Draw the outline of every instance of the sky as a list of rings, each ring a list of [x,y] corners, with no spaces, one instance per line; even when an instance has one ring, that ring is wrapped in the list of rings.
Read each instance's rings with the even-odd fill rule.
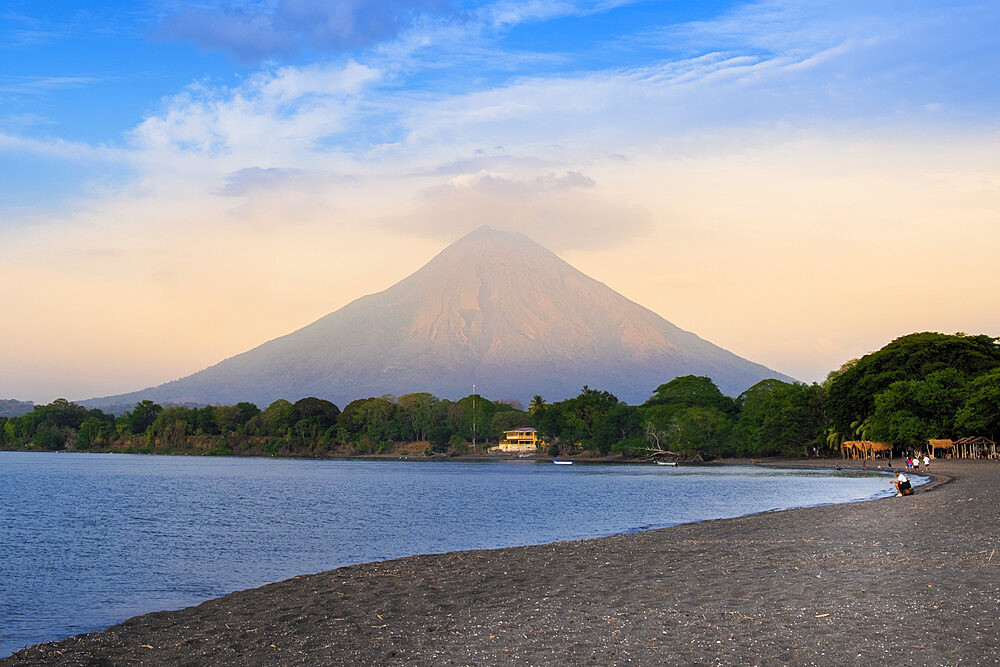
[[[584,0],[152,0],[73,2],[8,0],[0,12],[0,397],[47,403],[127,392],[179,378],[310,323],[360,296],[383,290],[418,269],[445,246],[482,224],[525,233],[592,277],[714,344],[805,382],[819,381],[840,365],[915,330],[1000,335],[1000,9],[995,1],[768,0],[759,2]]]

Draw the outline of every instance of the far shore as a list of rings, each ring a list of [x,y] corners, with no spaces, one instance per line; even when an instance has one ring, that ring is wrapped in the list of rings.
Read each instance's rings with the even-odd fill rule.
[[[770,665],[999,664],[1000,633],[1000,521],[995,490],[1000,487],[1000,463],[992,461],[935,460],[927,473],[933,479],[910,496],[767,513],[589,540],[485,551],[456,552],[350,566],[241,591],[179,611],[146,614],[99,632],[30,647],[0,661],[0,665],[60,665],[575,664],[747,664]],[[861,468],[861,462],[836,459],[765,460],[760,465]]]
[[[331,452],[322,456],[312,456],[288,454],[226,454],[183,451],[132,452],[117,450],[33,450],[0,448],[0,451],[26,453],[101,454],[149,456],[184,456],[253,459],[271,459],[333,461],[395,461],[428,462],[452,461],[459,462],[482,462],[486,461],[503,462],[550,462],[554,460],[565,460],[581,463],[649,465],[655,460],[669,461],[686,466],[754,465],[799,467],[806,464],[813,464],[818,467],[862,468],[862,462],[837,456],[793,457],[766,457],[760,458],[730,457],[695,459],[661,455],[627,456],[623,454],[600,454],[588,451],[575,454],[552,455],[540,452],[524,455],[501,453],[462,453],[454,452],[427,454],[398,452],[337,454]],[[874,470],[901,466],[901,458],[889,459],[868,459],[867,470]]]

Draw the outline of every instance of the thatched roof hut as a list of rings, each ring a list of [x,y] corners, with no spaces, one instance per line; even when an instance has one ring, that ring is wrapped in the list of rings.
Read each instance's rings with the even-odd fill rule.
[[[842,457],[847,458],[877,458],[884,453],[888,453],[890,457],[893,447],[890,443],[867,441],[846,441],[841,444],[841,449]]]
[[[987,438],[980,436],[961,437],[953,445],[956,457],[961,458],[996,458],[998,454],[995,442]]]
[[[944,452],[945,455],[954,455],[955,449],[955,445],[953,441],[949,439],[931,439],[927,441],[928,449],[932,457],[937,457],[938,453],[937,450],[952,450]]]

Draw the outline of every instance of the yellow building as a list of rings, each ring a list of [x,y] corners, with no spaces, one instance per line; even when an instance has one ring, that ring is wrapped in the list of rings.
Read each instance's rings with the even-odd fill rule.
[[[520,428],[512,430],[505,431],[505,436],[496,447],[490,448],[490,451],[498,451],[512,453],[524,453],[537,451],[539,442],[536,429],[532,428]]]

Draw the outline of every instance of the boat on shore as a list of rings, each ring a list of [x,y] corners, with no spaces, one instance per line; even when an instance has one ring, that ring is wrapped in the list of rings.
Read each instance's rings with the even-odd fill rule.
[[[572,465],[574,461],[568,460],[553,460],[552,462],[557,465]]]
[[[671,466],[676,467],[678,463],[674,462],[662,461],[657,460],[654,462],[658,465],[665,466]]]

